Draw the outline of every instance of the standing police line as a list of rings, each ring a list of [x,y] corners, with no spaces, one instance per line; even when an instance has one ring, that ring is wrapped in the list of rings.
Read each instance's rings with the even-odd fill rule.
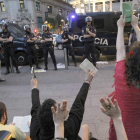
[[[10,67],[9,56],[11,56],[12,60],[13,63],[16,69],[17,73],[20,73],[18,67],[13,49],[13,35],[12,33],[8,31],[8,26],[5,22],[1,22],[3,23],[0,23],[1,26],[3,31],[0,34],[0,43],[4,51],[4,56],[7,70],[5,74],[6,75],[10,73],[9,68]],[[83,40],[85,53],[85,58],[88,58],[89,54],[90,52],[91,54],[93,62],[93,65],[96,66],[94,41],[96,35],[96,31],[95,27],[92,27],[92,17],[86,17],[85,21],[87,24],[86,26],[82,28],[82,34],[84,38]],[[41,43],[43,47],[44,57],[45,66],[45,70],[48,70],[48,52],[49,52],[53,61],[54,66],[54,70],[57,70],[57,66],[56,59],[54,53],[54,49],[52,46],[53,39],[52,35],[49,31],[49,29],[48,25],[44,24],[43,26],[42,24],[42,32],[43,30],[42,38],[40,42]],[[32,57],[33,55],[35,62],[37,70],[42,68],[38,65],[38,63],[36,51],[35,42],[37,39],[31,31],[29,25],[25,25],[24,28],[25,32],[24,37],[24,41],[26,46],[30,68],[31,70],[32,64]],[[72,41],[74,41],[74,39],[73,34],[68,31],[68,27],[67,26],[63,26],[62,42],[63,46],[63,47],[68,49],[70,54],[72,57],[75,67],[77,66],[73,49],[72,45]]]

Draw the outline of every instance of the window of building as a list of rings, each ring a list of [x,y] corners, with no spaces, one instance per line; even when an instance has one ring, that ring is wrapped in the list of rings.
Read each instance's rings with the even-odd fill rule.
[[[70,12],[71,11],[67,11],[67,16],[69,16]]]
[[[42,17],[37,17],[38,25],[40,31],[41,31],[42,23]]]
[[[90,3],[90,12],[93,12],[93,3]]]
[[[95,12],[103,12],[103,2],[97,2],[99,3],[95,3]]]
[[[130,0],[123,0],[123,2],[128,2]]]
[[[5,10],[4,3],[2,2],[0,2],[0,8],[3,13]]]
[[[52,13],[52,6],[47,5],[49,6],[47,6],[48,13]]]
[[[106,12],[110,11],[110,1],[106,1],[105,4],[105,10]]]
[[[94,19],[94,27],[97,29],[104,29],[104,19]]]
[[[24,0],[19,0],[20,6],[21,9],[25,8],[24,5]]]
[[[40,11],[40,3],[38,2],[36,2],[36,10],[39,11]]]
[[[62,15],[62,9],[59,9],[59,15]]]
[[[112,1],[112,3],[117,3],[121,1],[119,0],[114,0],[116,1]]]

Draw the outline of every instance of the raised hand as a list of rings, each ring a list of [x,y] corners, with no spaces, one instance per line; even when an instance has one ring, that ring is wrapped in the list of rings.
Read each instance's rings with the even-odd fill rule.
[[[64,121],[68,115],[69,111],[69,109],[67,107],[67,101],[64,100],[62,105],[60,108],[60,104],[59,102],[57,107],[56,111],[53,106],[51,109],[52,109],[53,117],[53,118],[55,125],[59,125],[63,123],[64,123]]]
[[[109,116],[113,119],[121,118],[121,111],[118,105],[117,100],[114,100],[114,104],[115,102],[114,106],[112,102],[108,97],[107,100],[103,98],[101,98],[100,101],[103,107],[100,107],[103,113],[107,115],[108,116]]]
[[[93,71],[89,69],[86,74],[86,75],[85,81],[87,81],[91,82],[94,76],[94,72]]]
[[[138,26],[138,18],[134,15],[132,13],[131,18],[131,25],[134,26]]]
[[[123,19],[123,17],[122,14],[120,18],[117,22],[117,26],[120,27],[124,27],[125,25],[125,21],[126,17],[125,15]]]
[[[37,88],[38,84],[38,82],[36,78],[35,78],[31,80],[30,84],[32,89]]]

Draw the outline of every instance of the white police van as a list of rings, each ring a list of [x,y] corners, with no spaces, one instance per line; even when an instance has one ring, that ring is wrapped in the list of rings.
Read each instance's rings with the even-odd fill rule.
[[[120,12],[97,12],[93,13],[87,13],[86,15],[82,15],[72,14],[69,16],[69,31],[73,33],[75,40],[74,42],[73,40],[73,46],[75,54],[75,55],[79,56],[83,56],[84,54],[84,49],[82,41],[83,38],[82,33],[82,29],[85,25],[86,27],[85,19],[87,16],[91,16],[93,20],[92,23],[92,27],[93,25],[96,29],[97,33],[95,40],[96,54],[96,59],[97,61],[100,57],[100,54],[105,55],[116,55],[116,47],[117,29],[117,21],[122,13]],[[131,25],[130,23],[126,23],[124,31],[125,45],[128,45],[130,30],[131,32]],[[91,55],[89,55],[89,59],[91,60]]]

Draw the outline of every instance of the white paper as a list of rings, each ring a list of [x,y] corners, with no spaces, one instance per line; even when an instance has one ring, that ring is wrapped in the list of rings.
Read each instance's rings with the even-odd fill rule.
[[[93,71],[95,75],[98,71],[98,69],[87,59],[86,59],[80,64],[80,68],[84,70],[86,73],[89,69],[93,70]]]
[[[31,115],[28,116],[26,116],[22,119],[21,130],[23,132],[29,132],[30,131],[29,128],[28,121],[30,125],[31,119]]]
[[[13,124],[16,124],[14,125],[20,129],[21,127],[21,125],[23,117],[21,116],[15,116],[13,120]]]
[[[42,69],[38,70],[34,70],[35,74],[36,73],[46,72],[46,70]],[[32,73],[32,72],[31,71],[31,73]]]
[[[58,69],[65,68],[65,64],[60,63],[56,65],[58,66],[57,67]]]
[[[28,121],[30,125],[31,119],[31,115],[27,115],[29,116],[23,116],[25,117],[19,116],[15,116],[13,120],[13,123],[15,123],[15,126],[19,128],[22,132],[29,132],[30,131],[29,128]]]
[[[106,61],[100,61],[96,62],[96,64],[108,64],[108,62]]]

